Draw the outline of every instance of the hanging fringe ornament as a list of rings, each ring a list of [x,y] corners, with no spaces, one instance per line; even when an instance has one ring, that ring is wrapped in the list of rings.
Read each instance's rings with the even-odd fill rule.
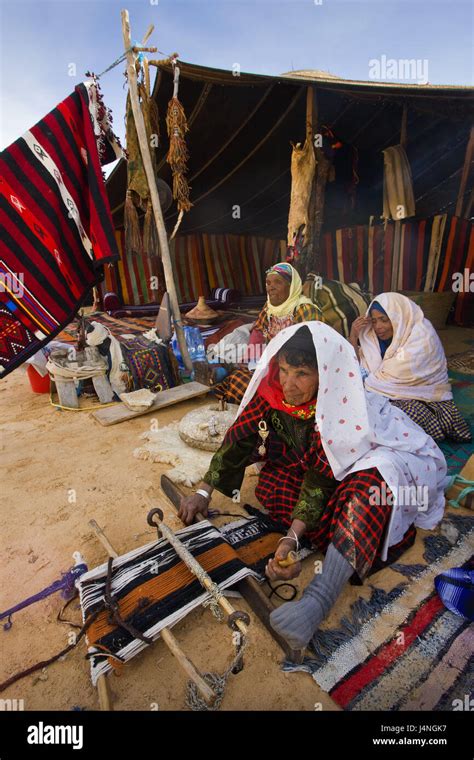
[[[143,248],[145,255],[151,258],[156,256],[161,259],[161,250],[153,212],[151,200],[149,200],[148,203],[144,221],[143,238]]]
[[[189,211],[193,204],[189,200],[189,187],[185,175],[189,156],[185,140],[185,135],[189,130],[183,106],[178,99],[179,69],[173,61],[174,79],[174,87],[173,96],[169,103],[166,121],[170,145],[166,160],[170,166],[173,176],[173,197],[177,201],[178,211]]]
[[[124,214],[125,240],[125,252],[129,255],[138,255],[159,256],[158,237],[154,220],[152,214],[150,192],[141,154],[135,122],[131,105],[130,94],[127,98],[126,115],[127,150],[128,154],[127,175],[127,189]],[[137,61],[138,95],[148,141],[151,148],[151,156],[153,168],[156,173],[156,160],[154,148],[159,144],[159,115],[156,103],[149,95],[149,79],[148,62],[145,58],[143,62],[143,70]],[[145,212],[142,231],[139,215],[140,210]]]
[[[137,208],[133,200],[133,191],[127,189],[125,202],[124,215],[125,245],[125,250],[126,254],[136,255],[140,255],[142,251],[142,243]]]

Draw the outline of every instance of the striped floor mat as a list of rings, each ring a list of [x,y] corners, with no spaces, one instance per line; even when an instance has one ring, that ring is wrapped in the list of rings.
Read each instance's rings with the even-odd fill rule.
[[[457,541],[453,547],[444,535],[430,535],[425,538],[424,562],[414,565],[395,564],[392,568],[410,580],[396,585],[389,592],[374,586],[369,601],[360,599],[344,610],[337,629],[322,628],[318,633],[314,656],[305,658],[302,665],[295,666],[286,661],[281,668],[288,672],[300,670],[310,673],[319,686],[343,709],[349,711],[420,711],[464,709],[465,698],[472,690],[474,671],[474,626],[464,619],[447,610],[434,590],[434,577],[444,570],[461,565],[474,566],[474,518],[450,514],[445,521],[449,530],[458,530]]]

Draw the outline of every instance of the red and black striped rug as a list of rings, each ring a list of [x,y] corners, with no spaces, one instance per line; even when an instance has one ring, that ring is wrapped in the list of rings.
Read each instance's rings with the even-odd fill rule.
[[[103,265],[119,258],[101,167],[120,156],[122,152],[111,130],[109,113],[103,104],[96,84],[88,82],[77,86],[74,92],[0,154],[0,218],[1,232],[0,265],[0,376],[5,376],[52,339],[72,320],[93,286],[103,278]]]
[[[368,598],[361,598],[347,607],[343,598],[338,602],[338,627],[324,623],[316,636],[313,657],[305,657],[302,665],[283,664],[283,670],[289,672],[300,670],[310,673],[315,681],[343,709],[349,711],[448,711],[469,709],[465,705],[472,690],[474,659],[474,626],[467,620],[446,609],[434,589],[434,578],[445,569],[473,564],[474,521],[470,516],[448,514],[445,520],[458,535],[454,546],[442,535],[428,535],[424,540],[426,562],[412,565],[397,564],[369,579],[373,584]],[[393,572],[404,574],[409,581],[400,583]]]

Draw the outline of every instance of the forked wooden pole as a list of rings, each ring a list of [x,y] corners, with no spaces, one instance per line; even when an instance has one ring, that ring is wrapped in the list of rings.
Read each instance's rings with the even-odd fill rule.
[[[216,694],[208,685],[193,664],[187,657],[182,650],[174,636],[168,628],[163,628],[160,632],[160,636],[187,675],[195,684],[200,693],[207,703],[212,705],[216,698]],[[97,686],[100,705],[102,710],[113,710],[108,687],[107,677],[105,674],[101,674],[98,679]],[[93,519],[88,522],[95,534],[106,550],[109,556],[116,558],[118,554],[97,522]]]
[[[193,366],[189,354],[182,325],[172,267],[167,235],[157,188],[144,120],[139,101],[137,82],[137,74],[135,66],[135,56],[131,49],[131,35],[128,9],[121,12],[123,39],[128,62],[127,73],[132,110],[136,128],[139,145],[150,193],[150,197],[160,245],[165,280],[175,324],[176,333],[184,365],[188,371],[192,372]]]

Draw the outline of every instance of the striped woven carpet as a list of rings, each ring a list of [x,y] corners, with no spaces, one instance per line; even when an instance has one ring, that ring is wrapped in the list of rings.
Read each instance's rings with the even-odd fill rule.
[[[445,569],[466,564],[474,567],[474,517],[448,513],[441,531],[425,536],[423,561],[416,564],[398,564],[373,576],[369,582],[372,586],[369,600],[360,598],[347,608],[342,601],[338,628],[328,628],[324,623],[318,633],[313,657],[306,657],[301,667],[284,662],[283,670],[289,672],[300,670],[310,673],[319,686],[344,710],[359,711],[454,710],[472,690],[474,639],[474,628],[469,622],[446,609],[434,590],[434,577]],[[389,578],[393,578],[391,588],[387,589]],[[400,583],[399,573],[407,579]]]
[[[87,314],[87,318],[92,321],[96,321],[106,326],[115,337],[120,340],[126,335],[139,336],[153,328],[155,326],[156,316],[146,317],[128,317],[123,319],[112,317],[106,313],[102,312]],[[223,337],[245,322],[245,319],[235,318],[236,319],[229,318],[224,322],[214,326],[208,327],[200,327],[201,333],[206,347],[211,343],[217,342]],[[56,339],[68,343],[74,343],[77,339],[78,322],[74,321],[69,324],[57,335]]]
[[[467,443],[458,443],[446,440],[439,443],[439,445],[445,456],[448,468],[448,475],[452,475],[460,472],[470,457],[474,452],[474,376],[449,369],[449,377],[452,387],[454,401],[463,416],[467,421],[470,426],[473,438],[473,442]]]

